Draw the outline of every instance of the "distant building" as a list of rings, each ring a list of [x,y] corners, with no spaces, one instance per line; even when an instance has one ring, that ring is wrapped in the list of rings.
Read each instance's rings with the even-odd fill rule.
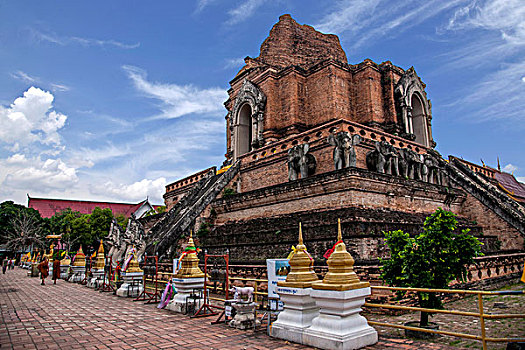
[[[138,203],[123,203],[105,202],[89,201],[65,199],[37,198],[33,198],[28,195],[28,207],[36,210],[45,218],[49,218],[56,214],[69,208],[73,211],[77,211],[83,214],[90,214],[96,206],[102,209],[110,208],[115,216],[121,214],[129,218],[132,214],[136,219],[143,217],[148,212],[153,209],[157,209],[159,206],[151,204],[148,199],[142,201]]]

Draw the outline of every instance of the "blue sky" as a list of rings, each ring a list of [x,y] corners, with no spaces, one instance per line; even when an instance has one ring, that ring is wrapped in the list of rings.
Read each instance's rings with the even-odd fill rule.
[[[227,97],[228,83],[242,66],[244,56],[258,57],[261,44],[280,15],[288,13],[301,24],[310,24],[322,32],[338,34],[350,64],[369,58],[379,63],[388,60],[405,69],[413,66],[426,84],[433,108],[433,135],[443,156],[452,154],[477,163],[481,160],[495,168],[498,155],[503,167],[525,182],[525,3],[521,0],[464,1],[368,0],[315,1],[295,0],[251,0],[147,1],[115,0],[82,2],[46,1],[0,1],[0,202],[9,199],[26,205],[27,196],[118,201],[138,201],[148,196],[155,203],[161,203],[165,185],[201,169],[222,163],[225,151],[225,111],[223,104]]]

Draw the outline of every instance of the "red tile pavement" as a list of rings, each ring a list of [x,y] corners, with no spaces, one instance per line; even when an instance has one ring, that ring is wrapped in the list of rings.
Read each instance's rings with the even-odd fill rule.
[[[158,309],[153,304],[147,305],[124,298],[119,298],[109,293],[100,293],[82,285],[69,283],[60,279],[55,286],[50,279],[45,286],[40,286],[40,279],[27,277],[25,270],[17,268],[0,275],[0,349],[181,349],[189,350],[238,349],[310,349],[303,346],[268,337],[264,332],[242,331],[230,328],[223,324],[217,325],[210,325],[211,318],[190,319],[189,317]],[[421,343],[403,339],[380,339],[379,343],[366,349],[446,349],[446,347],[429,343]]]

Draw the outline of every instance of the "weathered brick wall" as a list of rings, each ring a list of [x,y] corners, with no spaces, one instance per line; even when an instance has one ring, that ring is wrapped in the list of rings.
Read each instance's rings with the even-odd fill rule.
[[[476,222],[479,226],[483,227],[483,232],[488,235],[493,235],[498,237],[499,241],[501,241],[501,250],[525,250],[524,238],[516,229],[512,227],[503,220],[490,209],[472,196],[468,194],[464,203],[460,209],[459,214]]]
[[[382,231],[401,229],[412,234],[419,233],[426,215],[418,213],[406,213],[398,211],[382,209],[368,209],[352,207],[332,210],[323,210],[301,211],[286,215],[263,217],[237,221],[215,226],[211,233],[206,237],[201,237],[200,244],[210,252],[219,253],[229,250],[232,262],[247,264],[264,263],[265,259],[286,257],[293,245],[297,245],[298,223],[302,222],[304,239],[310,253],[317,263],[324,263],[323,254],[335,244],[337,233],[337,219],[341,217],[343,236],[348,250],[359,263],[376,261],[380,257],[385,257],[389,254],[384,243]],[[475,234],[479,236],[480,228],[473,225],[467,220],[460,218],[461,228],[470,227]],[[483,247],[487,249],[493,248],[495,237],[482,237],[487,244]]]
[[[377,64],[368,59],[356,65],[349,65],[336,36],[323,34],[308,26],[301,26],[285,14],[271,31],[269,36],[261,46],[261,52],[258,58],[246,60],[247,64],[230,83],[229,98],[225,105],[230,111],[245,78],[257,85],[267,98],[264,114],[264,136],[268,143],[306,130],[338,118],[342,118],[390,130],[386,126],[397,122],[394,98],[394,85],[405,71],[389,62]],[[228,151],[231,152],[231,142],[228,142]]]
[[[271,29],[269,37],[262,43],[260,51],[260,55],[256,60],[269,65],[281,67],[285,67],[293,65],[304,66],[308,66],[314,64],[320,59],[332,58],[342,62],[346,63],[347,59],[345,53],[342,49],[337,36],[330,34],[324,34],[317,31],[312,27],[307,25],[299,25],[290,15],[286,14],[279,17],[279,22]]]

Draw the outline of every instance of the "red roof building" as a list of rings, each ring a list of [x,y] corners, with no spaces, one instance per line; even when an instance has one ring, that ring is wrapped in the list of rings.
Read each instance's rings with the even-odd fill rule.
[[[147,199],[138,203],[124,203],[102,202],[77,200],[57,199],[37,198],[33,198],[28,195],[28,207],[39,211],[42,217],[47,218],[51,217],[57,213],[69,208],[73,211],[77,211],[83,214],[90,214],[96,206],[102,209],[110,208],[115,216],[121,214],[129,218],[133,213],[137,219],[141,217],[146,213],[152,209],[159,207],[157,206],[153,206]]]

